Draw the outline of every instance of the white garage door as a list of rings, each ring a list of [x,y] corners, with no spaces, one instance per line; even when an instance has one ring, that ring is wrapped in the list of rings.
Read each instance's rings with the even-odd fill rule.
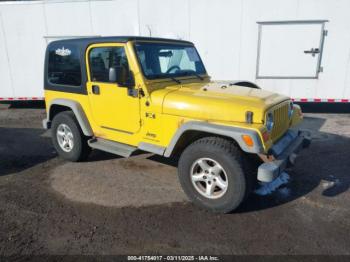
[[[301,22],[292,21],[288,22],[265,22],[259,23],[259,40],[257,66],[257,78],[317,78],[320,71],[324,33],[324,21],[311,21]]]

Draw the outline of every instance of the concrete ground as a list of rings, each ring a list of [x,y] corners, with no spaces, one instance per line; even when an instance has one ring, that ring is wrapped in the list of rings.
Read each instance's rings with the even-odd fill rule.
[[[58,158],[51,144],[49,134],[40,126],[45,114],[43,108],[10,107],[1,103],[0,113],[0,255],[27,254],[216,254],[346,254],[350,255],[350,195],[349,191],[350,181],[350,114],[306,114],[302,128],[312,130],[313,142],[310,148],[301,154],[294,169],[288,172],[293,180],[269,196],[252,195],[235,213],[227,215],[215,214],[197,208],[190,203],[182,191],[177,179],[176,162],[150,154],[138,154],[128,159],[95,150],[87,161],[82,163],[70,163]]]

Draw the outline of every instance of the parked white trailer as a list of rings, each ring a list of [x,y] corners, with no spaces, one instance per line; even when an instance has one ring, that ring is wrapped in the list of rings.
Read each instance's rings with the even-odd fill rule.
[[[303,102],[350,102],[350,1],[346,0],[223,0],[217,1],[207,0],[78,0],[72,1],[52,0],[44,1],[0,2],[0,100],[26,100],[43,99],[43,66],[45,46],[54,39],[91,36],[127,35],[165,37],[189,40],[195,43],[205,63],[207,70],[213,79],[222,80],[241,79],[255,82],[264,89],[281,93]]]

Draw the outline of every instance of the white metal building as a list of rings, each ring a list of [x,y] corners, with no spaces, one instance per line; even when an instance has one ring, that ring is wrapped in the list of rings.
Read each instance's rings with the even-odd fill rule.
[[[247,80],[256,82],[263,88],[288,95],[296,100],[322,102],[349,102],[350,92],[350,0],[174,0],[77,0],[73,1],[55,0],[46,1],[0,2],[0,100],[42,99],[43,93],[43,63],[46,44],[54,39],[85,36],[137,35],[186,39],[194,42],[198,49],[209,73],[214,80]]]

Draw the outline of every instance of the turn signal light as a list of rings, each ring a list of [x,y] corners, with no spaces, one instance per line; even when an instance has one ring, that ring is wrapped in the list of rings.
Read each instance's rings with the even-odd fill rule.
[[[250,147],[252,147],[254,144],[254,142],[252,138],[248,135],[242,135],[242,138],[246,145]]]

